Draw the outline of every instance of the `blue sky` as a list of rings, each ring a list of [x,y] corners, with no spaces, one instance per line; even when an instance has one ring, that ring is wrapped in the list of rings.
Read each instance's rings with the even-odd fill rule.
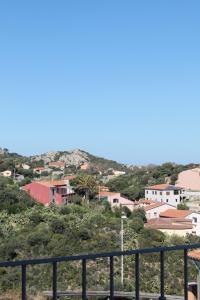
[[[8,148],[12,151],[28,154],[40,153],[50,150],[60,150],[80,148],[95,154],[127,163],[143,164],[170,161],[186,163],[200,161],[199,151],[200,145],[199,133],[200,93],[200,20],[199,15],[200,1],[171,0],[167,1],[153,0],[149,1],[115,0],[61,0],[57,1],[47,0],[22,1],[2,0],[0,6],[0,146]]]

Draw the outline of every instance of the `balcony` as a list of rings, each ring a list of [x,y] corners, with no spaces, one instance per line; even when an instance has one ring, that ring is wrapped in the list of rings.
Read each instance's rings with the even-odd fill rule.
[[[70,300],[74,295],[84,300],[89,299],[90,296],[100,297],[98,299],[123,299],[157,299],[162,300],[171,299],[178,300],[180,299],[189,300],[188,293],[188,264],[189,260],[188,251],[200,248],[200,244],[194,244],[190,245],[183,245],[167,247],[137,249],[135,250],[103,253],[84,255],[60,257],[45,258],[28,260],[0,262],[0,268],[11,267],[21,268],[21,300],[27,300],[27,266],[42,265],[47,264],[52,266],[52,290],[44,292],[45,295],[54,300],[58,299],[61,296],[70,296]],[[175,251],[179,253],[182,257],[183,263],[183,294],[179,296],[173,295],[166,295],[165,290],[165,282],[166,278],[165,273],[165,262],[166,256]],[[159,256],[159,275],[160,281],[159,294],[150,294],[142,292],[140,287],[141,273],[140,266],[142,257],[147,254],[151,256],[155,254]],[[79,290],[71,291],[59,291],[57,287],[58,281],[58,270],[57,268],[59,264],[64,262],[80,262],[81,282],[81,287]],[[93,291],[88,288],[87,267],[90,262],[96,260],[100,260],[103,259],[107,259],[109,266],[109,289],[105,291]],[[134,287],[133,291],[117,291],[115,288],[115,263],[116,259],[121,259],[126,257],[130,257],[134,259],[133,272],[134,270]],[[173,277],[169,279],[174,281],[177,279]]]

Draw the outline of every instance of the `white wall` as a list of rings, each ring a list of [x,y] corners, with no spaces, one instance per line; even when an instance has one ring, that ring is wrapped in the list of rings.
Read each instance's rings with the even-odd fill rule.
[[[192,213],[185,218],[188,219],[192,220],[193,228],[193,234],[195,234],[199,236],[200,236],[200,214],[198,213],[192,212],[194,213]]]
[[[158,207],[154,208],[153,208],[149,210],[146,211],[146,215],[147,219],[158,218],[159,218],[160,213],[161,213],[169,209],[176,209],[176,207],[166,204],[164,204]]]
[[[145,199],[150,200],[157,202],[164,202],[177,207],[177,205],[181,203],[181,197],[185,196],[184,195],[184,193],[180,190],[178,191],[178,195],[174,195],[174,191],[172,190],[168,191],[168,190],[161,191],[157,190],[151,190],[145,189]]]

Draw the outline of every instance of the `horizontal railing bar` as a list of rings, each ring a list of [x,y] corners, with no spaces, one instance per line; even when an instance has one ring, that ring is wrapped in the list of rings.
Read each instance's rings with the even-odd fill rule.
[[[87,260],[91,260],[101,258],[112,257],[125,256],[137,254],[160,253],[158,252],[165,251],[171,251],[186,250],[190,250],[200,248],[200,243],[196,244],[186,245],[183,245],[164,247],[149,248],[130,250],[126,251],[106,252],[101,253],[80,255],[72,256],[56,257],[46,258],[32,259],[24,260],[12,261],[4,262],[0,262],[0,267],[12,267],[24,265],[46,264],[55,262],[76,261],[85,259]]]

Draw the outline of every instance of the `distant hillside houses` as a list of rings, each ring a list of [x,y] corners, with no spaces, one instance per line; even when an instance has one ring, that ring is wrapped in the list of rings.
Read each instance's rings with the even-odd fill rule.
[[[12,171],[8,170],[6,170],[2,172],[1,171],[0,175],[4,177],[11,177],[12,175]]]

